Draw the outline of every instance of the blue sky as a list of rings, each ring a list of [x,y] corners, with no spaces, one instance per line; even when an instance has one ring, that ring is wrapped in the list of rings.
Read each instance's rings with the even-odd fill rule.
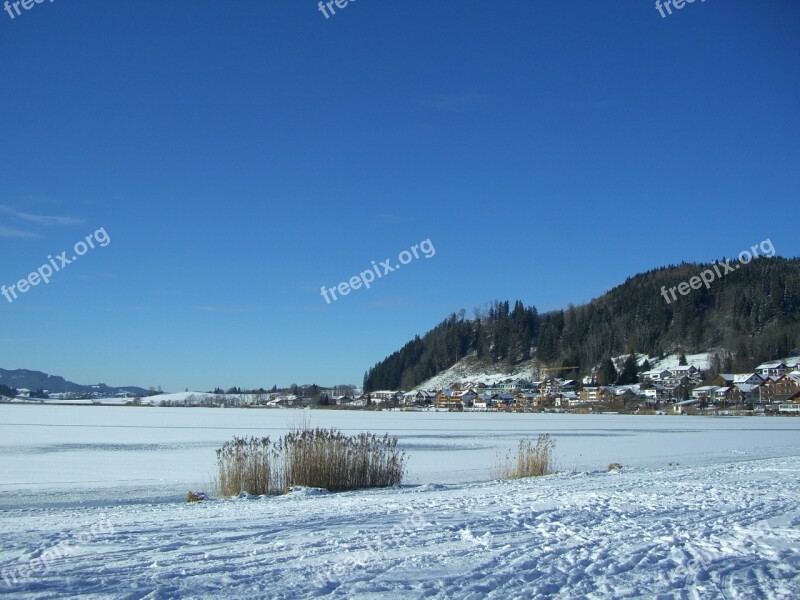
[[[731,256],[768,237],[782,256],[800,255],[797,221],[800,73],[800,7],[796,2],[727,0],[697,2],[663,19],[650,1],[502,2],[357,0],[326,21],[312,0],[285,2],[115,2],[54,0],[12,18],[0,11],[0,283],[10,286],[102,226],[111,239],[10,303],[0,296],[0,367],[42,370],[80,382],[204,389],[222,386],[359,383],[366,368],[463,306],[467,311],[492,299],[520,299],[545,311],[589,301],[636,273],[666,264]],[[319,293],[428,238],[436,251],[329,305]]]

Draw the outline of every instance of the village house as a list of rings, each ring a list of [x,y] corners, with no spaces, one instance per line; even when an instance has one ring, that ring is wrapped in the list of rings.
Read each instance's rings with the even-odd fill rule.
[[[493,395],[492,400],[497,408],[501,410],[506,410],[512,407],[515,403],[515,399],[513,395],[508,393],[499,393]]]
[[[800,393],[795,396],[786,403],[778,405],[778,411],[781,413],[785,413],[800,414]]]
[[[639,379],[643,381],[659,382],[671,376],[670,371],[665,369],[656,369],[643,372],[639,375]]]
[[[713,393],[712,398],[713,402],[717,405],[728,406],[735,404],[733,397],[735,388],[735,386],[731,385],[729,386],[717,387]]]
[[[514,406],[516,410],[520,411],[529,410],[538,406],[540,397],[538,393],[527,391],[519,391],[514,394],[515,401]]]
[[[484,393],[477,396],[473,402],[473,409],[486,410],[493,408],[493,405],[490,394]]]
[[[403,395],[400,391],[394,391],[383,390],[379,391],[374,391],[369,394],[370,398],[373,402],[380,403],[390,401],[398,401],[402,399]]]
[[[461,410],[463,406],[458,398],[453,395],[458,393],[449,388],[445,388],[440,390],[436,397],[435,406],[437,409],[456,410]]]
[[[523,378],[518,378],[516,379],[509,379],[502,382],[495,387],[500,391],[512,393],[519,390],[530,390],[533,386],[532,382]]]
[[[789,370],[786,364],[781,361],[773,361],[769,362],[763,363],[755,369],[755,373],[762,377],[764,379],[770,378],[777,379],[781,377]]]
[[[434,405],[438,393],[430,390],[418,390],[410,392],[404,394],[403,399],[403,404],[406,406],[417,406],[422,407]]]
[[[711,385],[704,386],[700,386],[691,391],[691,398],[699,401],[706,402],[713,401],[714,394],[719,387]]]
[[[366,407],[369,399],[367,395],[362,394],[361,396],[355,397],[349,396],[342,400],[341,403],[336,404],[343,407],[352,408],[362,408]]]
[[[640,389],[640,395],[645,398],[650,402],[655,403],[669,399],[671,393],[661,384],[653,384],[645,389]]]
[[[733,374],[719,374],[711,382],[713,385],[724,386],[735,384],[739,384],[758,385],[763,383],[764,379],[756,373],[752,372],[751,373]]]
[[[756,385],[737,383],[732,386],[730,398],[732,404],[738,406],[751,406],[759,400],[760,392],[760,385]]]
[[[634,392],[635,386],[622,386],[612,388],[613,392],[612,402],[620,403],[624,406],[633,401],[638,392]]]
[[[774,380],[770,379],[761,386],[761,402],[768,404],[784,403],[800,391],[800,374],[796,375],[793,373],[786,373]]]
[[[576,405],[582,403],[580,397],[576,392],[571,391],[567,391],[561,393],[556,396],[556,400],[560,400],[562,406],[566,405],[571,406]]]
[[[565,408],[590,407],[592,403],[587,401],[583,401],[577,393],[573,392],[566,392],[564,393],[560,393],[554,396],[548,396],[549,401],[551,402],[550,406],[564,409]]]
[[[339,396],[334,396],[329,399],[329,404],[335,406],[342,406],[351,402],[354,400],[353,396],[347,395],[337,395]]]
[[[679,395],[682,389],[686,388],[690,385],[690,381],[687,376],[677,377],[671,376],[662,380],[661,383],[668,395],[668,397],[675,397]]]
[[[571,392],[575,390],[577,386],[577,382],[574,380],[566,380],[555,378],[549,378],[539,383],[538,388],[542,394],[558,394],[564,392]]]
[[[605,386],[601,386],[597,387],[585,387],[580,390],[579,397],[580,400],[585,403],[603,403],[608,402],[613,398],[614,394],[612,388]]]
[[[655,404],[658,402],[659,398],[658,392],[660,391],[655,387],[652,387],[646,389],[642,391],[642,396],[649,402],[647,403]]]
[[[469,407],[473,406],[474,401],[477,396],[477,394],[470,390],[459,390],[452,393],[451,399],[452,401],[460,403],[462,407]]]
[[[685,365],[669,368],[670,374],[668,379],[680,379],[685,378],[691,382],[699,382],[702,376],[701,372],[697,368],[692,365]]]
[[[562,379],[558,381],[560,381],[561,385],[561,392],[574,392],[578,386],[578,382],[575,380],[570,380],[572,379],[566,380]]]

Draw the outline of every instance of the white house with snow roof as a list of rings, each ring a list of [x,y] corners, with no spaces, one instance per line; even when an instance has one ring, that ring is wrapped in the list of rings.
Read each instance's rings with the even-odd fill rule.
[[[754,372],[764,379],[768,377],[775,379],[780,377],[789,370],[786,364],[781,361],[772,361],[763,363],[756,368]]]

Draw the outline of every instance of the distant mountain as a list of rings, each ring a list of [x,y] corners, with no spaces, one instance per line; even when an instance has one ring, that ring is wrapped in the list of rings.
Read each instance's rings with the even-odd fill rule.
[[[466,318],[464,309],[451,316],[422,336],[418,336],[367,371],[364,380],[365,392],[380,389],[411,389],[445,371],[471,354],[479,359],[484,370],[494,365],[507,369],[532,359],[549,367],[568,367],[560,375],[586,375],[612,358],[633,353],[659,358],[672,352],[701,353],[713,350],[725,372],[750,370],[760,362],[800,353],[800,259],[761,258],[715,279],[707,289],[704,285],[674,299],[666,295],[670,289],[714,268],[714,264],[685,263],[653,270],[630,278],[604,295],[584,305],[542,314],[521,302],[495,302],[486,309],[476,310],[473,318]]]
[[[52,376],[42,372],[23,369],[13,370],[0,369],[0,384],[8,387],[18,389],[23,388],[31,390],[46,390],[51,393],[61,393],[65,392],[86,394],[98,392],[97,393],[112,395],[122,392],[144,395],[148,395],[148,391],[142,388],[133,386],[125,387],[110,387],[105,384],[87,385],[76,384],[59,376]]]

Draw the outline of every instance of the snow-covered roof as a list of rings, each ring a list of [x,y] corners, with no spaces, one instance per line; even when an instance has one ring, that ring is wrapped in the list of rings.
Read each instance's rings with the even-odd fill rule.
[[[779,361],[772,361],[763,363],[757,367],[757,370],[766,369],[773,369],[777,368],[786,367],[786,365],[783,361],[777,360]]]
[[[631,390],[629,386],[615,386],[617,387],[612,387],[608,388],[613,392],[614,395],[621,396],[628,392],[632,393],[636,393]]]
[[[761,380],[761,377],[755,373],[743,373],[741,374],[735,374],[733,381],[735,383],[742,383],[746,382],[749,378],[755,377]]]
[[[628,390],[637,393],[639,392],[641,388],[641,384],[628,384],[630,385],[625,385],[617,386],[617,389],[624,390]]]

